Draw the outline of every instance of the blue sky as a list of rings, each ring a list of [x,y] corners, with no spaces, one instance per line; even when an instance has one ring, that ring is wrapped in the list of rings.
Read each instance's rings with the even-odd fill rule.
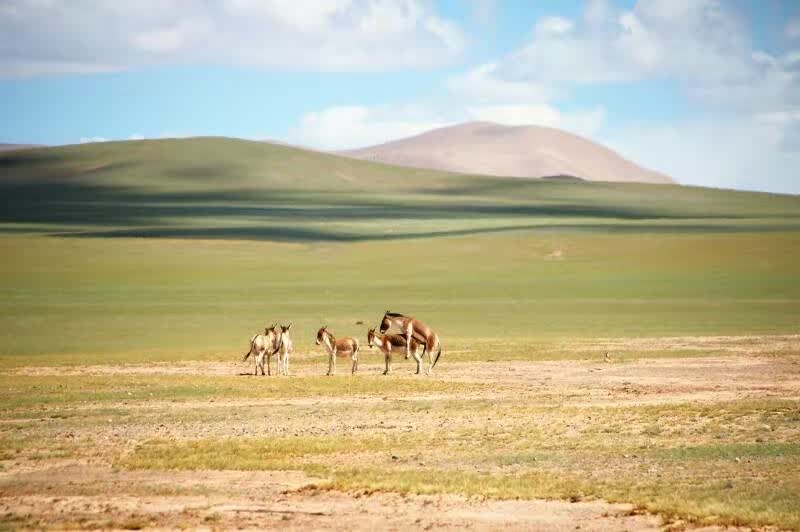
[[[218,135],[279,140],[326,149],[350,148],[376,143],[467,120],[488,120],[510,124],[538,124],[566,129],[608,145],[638,163],[668,173],[684,184],[800,193],[800,2],[793,0],[633,0],[629,1],[371,0],[144,0],[133,4],[95,0],[11,0],[0,4],[0,142],[63,144],[93,141],[173,136]]]

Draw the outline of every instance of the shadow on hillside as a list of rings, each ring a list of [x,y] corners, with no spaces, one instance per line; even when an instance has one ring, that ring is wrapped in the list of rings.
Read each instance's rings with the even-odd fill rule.
[[[110,230],[61,233],[50,233],[50,235],[73,238],[168,238],[218,240],[246,240],[284,242],[323,242],[336,243],[400,240],[463,236],[486,234],[508,233],[517,231],[560,232],[644,233],[732,233],[753,231],[753,227],[749,225],[676,224],[658,225],[644,223],[620,224],[595,226],[578,224],[532,224],[437,231],[380,233],[374,234],[328,231],[320,229],[279,226],[206,228],[173,227]],[[759,231],[776,232],[800,229],[800,224],[782,224],[765,227]]]
[[[596,231],[739,231],[754,227],[745,223],[721,226],[710,224],[690,225],[668,222],[688,219],[686,215],[675,214],[658,207],[607,206],[573,201],[569,203],[536,203],[535,198],[509,203],[491,203],[485,189],[462,196],[452,194],[437,201],[430,196],[379,196],[375,199],[350,194],[267,190],[154,193],[128,189],[73,183],[0,185],[0,223],[47,224],[45,231],[66,236],[205,238],[292,241],[349,241],[465,235],[535,228],[541,230],[592,230],[593,226],[574,223],[575,218],[597,219]],[[506,219],[509,223],[502,227],[437,230],[437,221],[456,220],[472,221],[479,218]],[[368,230],[363,233],[350,233],[326,229],[324,224],[338,222],[366,222]],[[395,220],[430,221],[430,228],[422,227],[419,232],[390,232]],[[797,224],[770,225],[769,230],[797,228]],[[525,220],[547,218],[551,221],[525,224]],[[703,218],[735,219],[737,217],[708,215]],[[318,223],[321,228],[303,226]],[[662,220],[656,225],[647,222]]]

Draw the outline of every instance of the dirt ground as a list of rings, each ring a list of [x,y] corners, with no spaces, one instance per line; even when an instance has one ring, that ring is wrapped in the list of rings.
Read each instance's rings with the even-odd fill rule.
[[[406,496],[388,493],[354,494],[318,490],[313,487],[315,479],[291,472],[129,472],[111,471],[101,467],[69,465],[24,474],[25,486],[30,493],[0,498],[0,515],[15,515],[26,521],[35,516],[38,526],[97,528],[115,527],[132,528],[155,526],[162,528],[198,527],[251,529],[276,527],[294,529],[338,530],[343,529],[377,529],[400,530],[411,527],[420,529],[463,528],[481,529],[505,527],[532,529],[574,529],[578,527],[595,530],[656,529],[661,521],[657,517],[633,513],[630,505],[613,505],[601,502],[517,501],[472,500],[451,496]],[[130,496],[113,496],[114,490],[131,483],[153,485],[169,483],[169,490],[186,489],[193,493],[209,490],[213,495],[190,494]],[[91,485],[90,491],[103,490],[105,494],[61,496],[44,495],[36,488],[44,483],[57,493],[60,485],[74,492]]]
[[[99,453],[96,459],[5,460],[0,471],[0,524],[10,527],[103,528],[191,528],[388,529],[506,528],[540,530],[645,530],[663,527],[660,517],[636,512],[632,506],[595,501],[583,502],[469,499],[455,496],[410,496],[391,493],[345,493],[316,488],[322,480],[299,472],[265,471],[132,471],[116,468]],[[776,357],[756,349],[720,356],[643,359],[624,361],[612,357],[595,361],[444,363],[430,379],[488,385],[478,396],[487,399],[552,396],[565,405],[617,406],[722,401],[766,397],[796,399],[800,393],[800,360],[796,356]],[[252,400],[202,400],[173,403],[154,401],[126,404],[128,411],[147,413],[163,408],[217,412],[221,415],[173,426],[131,422],[128,426],[110,426],[93,439],[110,448],[131,448],[139,441],[155,437],[177,439],[240,435],[255,436],[378,433],[388,428],[357,409],[347,418],[322,415],[318,417],[287,416],[281,423],[243,423],[242,417],[221,412],[243,412],[262,403]],[[25,367],[5,371],[12,375],[235,375],[248,368],[237,363],[193,363],[68,367]],[[275,408],[317,408],[354,399],[338,397],[288,398],[270,401]],[[417,422],[447,429],[448,419],[432,416],[396,419],[393,429],[413,428]],[[322,366],[303,364],[293,367],[294,375],[317,375]],[[379,374],[382,369],[376,358],[361,366],[362,373]],[[410,404],[448,397],[424,394],[402,399]],[[405,378],[412,369],[410,363],[396,363],[396,378]],[[84,428],[76,426],[66,437],[81,439]],[[0,428],[18,420],[1,413]],[[381,397],[366,397],[357,401],[380,403]]]

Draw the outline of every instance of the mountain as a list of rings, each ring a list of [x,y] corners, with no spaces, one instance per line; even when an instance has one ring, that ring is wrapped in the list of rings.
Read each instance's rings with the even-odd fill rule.
[[[543,177],[565,175],[592,181],[658,183],[674,183],[673,179],[663,174],[639,166],[606,147],[571,133],[552,128],[536,126],[508,126],[487,122],[470,122],[433,130],[414,136],[369,147],[341,152],[345,156],[408,167],[426,168],[459,173],[519,177]]]

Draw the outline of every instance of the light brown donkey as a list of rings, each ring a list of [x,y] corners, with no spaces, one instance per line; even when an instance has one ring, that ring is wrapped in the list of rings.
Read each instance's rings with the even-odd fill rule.
[[[293,351],[293,343],[289,331],[292,325],[292,321],[288,325],[276,325],[272,328],[276,335],[280,339],[280,343],[277,360],[277,374],[289,376],[289,358]]]
[[[376,328],[370,328],[367,337],[369,348],[378,347],[384,353],[385,359],[385,368],[384,375],[388,375],[392,370],[392,353],[403,354],[407,352],[406,346],[407,342],[404,336],[399,334],[388,334],[384,335],[375,332]],[[417,373],[419,373],[422,360],[417,354],[419,347],[424,344],[412,336],[410,350],[417,363]]]
[[[264,375],[264,357],[267,356],[267,374],[271,375],[270,367],[271,365],[271,356],[277,352],[281,344],[281,340],[280,333],[274,330],[275,325],[265,328],[264,334],[256,334],[251,338],[249,351],[243,357],[242,362],[246,361],[252,354],[254,356],[255,366],[255,370],[253,375],[258,375],[259,368],[261,371],[261,375]]]
[[[397,313],[393,313],[387,310],[385,313],[380,326],[380,332],[385,333],[393,325],[398,326],[406,341],[406,359],[411,354],[411,343],[412,337],[426,345],[420,359],[427,353],[429,358],[430,365],[427,371],[429,375],[436,364],[441,354],[441,345],[438,334],[429,327],[420,321],[412,317]],[[437,349],[436,357],[433,356],[433,349]],[[416,373],[420,373],[420,365]]]
[[[339,356],[343,357],[350,356],[353,362],[351,372],[351,374],[355,374],[358,367],[358,355],[360,346],[357,339],[349,336],[336,340],[333,334],[327,329],[326,325],[318,330],[316,341],[317,345],[324,344],[328,351],[329,355],[329,367],[327,375],[334,375],[336,367],[336,357]]]

